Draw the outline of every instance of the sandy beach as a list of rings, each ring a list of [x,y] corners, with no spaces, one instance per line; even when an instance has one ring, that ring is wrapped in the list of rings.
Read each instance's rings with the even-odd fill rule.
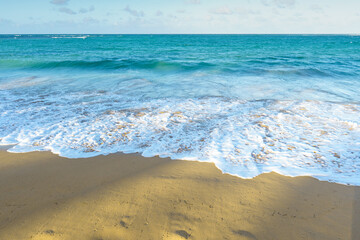
[[[224,174],[212,164],[187,161],[179,161],[157,158],[146,158],[136,155],[116,154],[84,159],[70,159],[62,158],[48,152],[39,152],[20,154],[13,154],[0,150],[0,240],[21,239],[47,240],[72,239],[114,240],[119,239],[308,239],[360,239],[359,231],[360,221],[360,188],[319,181],[310,177],[285,177],[274,173],[264,174],[248,180]]]

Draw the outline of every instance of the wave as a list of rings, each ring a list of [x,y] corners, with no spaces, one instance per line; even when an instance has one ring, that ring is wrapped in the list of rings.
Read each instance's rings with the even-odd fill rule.
[[[226,63],[198,62],[184,62],[141,59],[104,59],[106,60],[89,61],[81,60],[51,61],[41,61],[43,62],[33,61],[0,60],[0,68],[7,69],[43,70],[59,70],[63,69],[84,70],[141,70],[145,70],[163,72],[178,72],[201,71],[214,73],[255,75],[265,75],[283,77],[349,77],[359,75],[356,71],[341,70],[334,67],[330,69],[326,68],[322,69],[317,67],[287,66],[280,68],[268,63],[264,62],[252,65],[247,62],[231,63],[232,64]]]
[[[260,75],[258,74],[265,75],[269,75],[281,77],[292,77],[290,76],[297,77],[332,77],[336,76],[333,71],[329,71],[321,70],[317,68],[307,67],[309,68],[294,68],[280,69],[272,68],[274,69],[268,68],[254,68],[247,71],[256,75]]]
[[[0,67],[7,68],[14,68],[37,69],[57,69],[61,68],[78,69],[84,69],[88,70],[95,69],[110,69],[114,70],[119,69],[133,69],[156,70],[164,71],[169,70],[188,70],[207,69],[217,66],[213,64],[205,62],[187,63],[170,62],[155,60],[127,60],[109,60],[87,61],[82,60],[74,61],[59,61],[39,62],[17,61],[5,60],[7,61],[0,61]]]
[[[20,39],[34,40],[41,39],[59,39],[66,38],[70,39],[77,38],[82,38],[84,39],[92,36],[93,38],[95,35],[91,35],[73,34],[29,34],[1,34],[0,37],[0,39],[15,39],[13,38]],[[101,37],[101,35],[96,35],[98,37]]]
[[[66,36],[54,36],[56,37],[52,37],[50,38],[57,39],[85,39],[89,37],[90,36],[68,36],[70,37]]]
[[[149,100],[145,102],[132,100],[114,101],[120,97],[97,93],[99,97],[87,103],[78,100],[79,94],[63,96],[55,100],[53,96],[16,101],[11,101],[0,110],[0,145],[17,144],[9,152],[49,151],[70,158],[87,157],[118,152],[133,153],[138,152],[147,157],[158,155],[162,157],[212,162],[224,172],[246,178],[250,178],[265,172],[273,171],[290,176],[310,175],[319,179],[349,184],[360,185],[360,147],[358,139],[360,135],[360,105],[349,103],[335,103],[315,101],[280,101],[270,100],[248,101],[215,97],[211,98],[168,99]]]

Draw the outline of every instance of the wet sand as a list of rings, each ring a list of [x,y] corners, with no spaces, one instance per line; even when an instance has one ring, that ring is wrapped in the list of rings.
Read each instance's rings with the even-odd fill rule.
[[[84,159],[70,159],[62,158],[47,152],[19,154],[12,154],[0,150],[0,240],[25,239],[45,240],[72,239],[108,240],[123,239],[266,239],[343,239],[360,240],[360,188],[319,181],[310,177],[300,177],[292,178],[273,173],[263,174],[253,179],[247,180],[221,173],[213,164],[155,158],[146,158],[136,155],[116,154]]]

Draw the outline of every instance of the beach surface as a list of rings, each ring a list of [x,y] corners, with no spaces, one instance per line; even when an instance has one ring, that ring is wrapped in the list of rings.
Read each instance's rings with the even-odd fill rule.
[[[80,159],[72,159],[62,158],[48,152],[39,152],[16,154],[0,150],[0,240],[21,239],[47,240],[70,239],[112,240],[119,239],[293,239],[360,239],[359,229],[360,223],[360,187],[349,186],[320,181],[310,177],[300,177],[292,178],[273,173],[263,174],[253,179],[243,179],[222,173],[213,163],[204,163],[156,158],[146,158],[136,155],[117,154]]]

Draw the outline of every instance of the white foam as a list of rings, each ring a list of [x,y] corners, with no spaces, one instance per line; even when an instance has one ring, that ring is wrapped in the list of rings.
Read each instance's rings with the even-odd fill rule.
[[[182,159],[214,162],[223,172],[246,178],[250,178],[265,172],[274,171],[284,175],[292,176],[309,175],[324,180],[347,184],[360,185],[360,105],[352,103],[335,103],[316,101],[247,101],[222,98],[178,99],[161,99],[144,102],[129,100],[114,101],[115,97],[105,94],[96,101],[86,102],[80,100],[92,96],[83,93],[62,96],[56,99],[47,98],[45,102],[31,103],[31,99],[21,102],[16,102],[9,96],[5,99],[9,104],[0,106],[0,144],[18,144],[8,150],[12,152],[51,151],[62,156],[72,158],[87,157],[118,152],[132,153],[139,152],[144,156],[149,157],[157,155],[174,159]]]
[[[69,36],[71,37],[63,36],[58,37],[60,36],[55,36],[57,37],[52,37],[50,38],[57,39],[61,39],[65,38],[70,39],[85,39],[89,37],[90,36]]]

